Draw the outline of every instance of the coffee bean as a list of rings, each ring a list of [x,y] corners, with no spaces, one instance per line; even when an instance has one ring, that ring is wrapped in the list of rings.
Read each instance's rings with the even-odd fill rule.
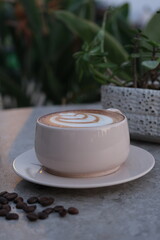
[[[74,215],[79,213],[79,210],[78,209],[74,207],[70,207],[69,209],[68,207],[68,213]]]
[[[0,197],[0,204],[7,204],[8,202],[8,200],[4,197]]]
[[[54,207],[54,211],[57,212],[58,212],[64,209],[65,208],[61,205],[58,205]]]
[[[36,221],[38,219],[38,215],[34,213],[30,213],[25,216],[30,220],[28,221]]]
[[[60,213],[59,214],[60,217],[65,217],[67,213],[74,215],[79,213],[79,211],[77,208],[73,207],[69,207],[67,211],[64,207],[65,206],[59,205],[58,205],[54,207],[50,207],[43,209],[44,210],[40,212],[36,214],[37,213],[32,213],[36,210],[37,206],[35,205],[27,205],[27,203],[29,204],[39,203],[43,206],[48,206],[54,203],[54,198],[50,197],[39,197],[41,198],[34,197],[29,197],[26,204],[21,196],[20,198],[17,193],[14,192],[10,193],[6,192],[8,191],[2,191],[4,192],[0,192],[0,216],[5,217],[6,217],[7,220],[15,220],[19,219],[19,215],[15,213],[10,213],[11,209],[11,207],[8,203],[8,201],[14,201],[15,204],[16,202],[16,208],[18,209],[22,209],[27,213],[29,213],[25,216],[27,217],[29,221],[35,221],[38,219],[44,219],[48,218],[49,214],[50,214],[54,212]]]
[[[9,213],[6,215],[6,219],[9,220],[18,220],[19,219],[19,215],[15,213]]]
[[[25,209],[27,206],[28,205],[24,202],[19,202],[16,204],[16,208],[19,209]]]
[[[27,201],[27,203],[32,204],[37,203],[38,202],[38,198],[36,197],[30,197]]]
[[[16,203],[23,202],[23,198],[22,197],[18,197],[14,199],[14,203]]]
[[[4,195],[3,193],[3,197],[7,196],[8,194],[8,193],[7,191]]]
[[[59,211],[59,215],[62,217],[66,216],[67,212],[67,210],[65,209],[63,209]]]
[[[12,193],[7,193],[3,196],[9,201],[12,201],[19,196],[18,195],[18,194],[14,192]]]
[[[54,212],[54,208],[47,208],[42,211],[43,212],[47,214],[52,214],[50,213]]]
[[[42,197],[38,199],[38,202],[43,206],[49,206],[50,205],[54,202],[54,198],[50,197]]]
[[[44,212],[39,212],[38,214],[38,218],[41,219],[46,219],[48,216],[48,214]]]
[[[33,206],[27,206],[22,209],[27,213],[32,212],[34,212],[37,206],[35,205],[31,205]]]
[[[1,193],[0,191],[0,196],[4,196],[3,195],[9,192],[5,191],[2,191]]]
[[[9,204],[5,204],[4,206],[3,204],[3,209],[6,209],[9,213],[11,210],[11,206]]]
[[[0,209],[0,216],[6,216],[8,213],[9,212],[5,209]]]

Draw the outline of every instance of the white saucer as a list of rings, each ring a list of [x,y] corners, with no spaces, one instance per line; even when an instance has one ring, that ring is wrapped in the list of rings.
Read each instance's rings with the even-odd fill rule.
[[[130,145],[130,153],[128,158],[126,162],[122,165],[118,171],[112,174],[100,177],[90,178],[69,178],[56,176],[48,173],[43,170],[40,165],[36,157],[34,149],[32,149],[22,154],[15,159],[13,163],[13,167],[16,173],[23,178],[31,182],[39,184],[53,187],[70,188],[90,188],[110,186],[119,184],[131,181],[141,177],[149,172],[153,167],[155,163],[154,157],[147,151],[135,146]]]

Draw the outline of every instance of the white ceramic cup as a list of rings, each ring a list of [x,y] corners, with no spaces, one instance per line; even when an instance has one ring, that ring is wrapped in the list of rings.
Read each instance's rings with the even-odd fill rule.
[[[114,109],[108,109],[107,111],[117,112],[123,116],[123,120],[119,122],[106,125],[88,128],[73,128],[55,127],[51,126],[41,123],[38,118],[36,125],[35,144],[35,149],[36,155],[40,163],[41,163],[45,170],[52,174],[67,177],[94,177],[101,176],[115,172],[126,160],[128,156],[129,152],[130,142],[128,126],[127,120],[125,116],[118,110]]]

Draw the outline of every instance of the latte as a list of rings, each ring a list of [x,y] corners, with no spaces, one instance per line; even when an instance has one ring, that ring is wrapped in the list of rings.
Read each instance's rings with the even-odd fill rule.
[[[121,114],[116,112],[112,112],[108,110],[90,110],[86,109],[88,110],[74,110],[58,112],[53,113],[40,117],[38,121],[43,124],[50,126],[64,128],[83,128],[98,127],[120,122],[124,120],[124,116]]]

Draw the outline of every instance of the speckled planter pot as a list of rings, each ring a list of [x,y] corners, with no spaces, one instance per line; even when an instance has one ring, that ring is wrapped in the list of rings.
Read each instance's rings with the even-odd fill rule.
[[[160,143],[160,91],[158,90],[141,89],[133,88],[120,87],[110,86],[103,85],[101,89],[101,101],[103,108],[118,108],[126,115],[128,119],[129,127],[131,138],[141,140],[156,142]]]

